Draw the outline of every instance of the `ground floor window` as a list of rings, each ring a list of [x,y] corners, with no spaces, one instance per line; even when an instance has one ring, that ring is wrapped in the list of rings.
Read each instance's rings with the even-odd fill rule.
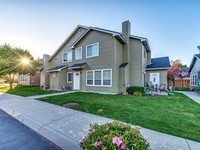
[[[68,72],[67,75],[67,81],[68,83],[72,83],[72,72]]]
[[[197,74],[192,74],[190,78],[190,82],[191,86],[197,86],[198,84],[197,79],[198,81]]]
[[[22,73],[21,78],[21,82],[27,82],[27,75],[23,75]]]
[[[102,69],[100,70],[91,70],[86,72],[86,77],[87,79],[86,84],[89,86],[111,86],[112,84],[112,70],[110,69]]]

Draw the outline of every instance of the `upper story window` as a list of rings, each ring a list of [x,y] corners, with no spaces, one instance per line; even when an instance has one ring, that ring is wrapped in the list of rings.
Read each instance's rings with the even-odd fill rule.
[[[68,52],[63,53],[63,62],[71,62],[72,60],[72,51],[68,51]]]
[[[87,45],[86,48],[86,58],[94,57],[99,56],[99,43],[95,43],[93,44]]]
[[[75,60],[82,59],[82,47],[78,47],[80,48],[76,48],[75,51]]]

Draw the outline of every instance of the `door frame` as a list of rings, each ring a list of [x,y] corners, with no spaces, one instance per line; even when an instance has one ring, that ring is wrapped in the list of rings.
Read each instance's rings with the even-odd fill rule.
[[[81,77],[81,72],[79,71],[74,71],[73,74],[73,90],[80,90],[80,82],[81,84],[80,77],[81,79],[80,75]],[[76,74],[79,73],[79,77],[78,81],[77,79],[76,76],[77,78]],[[74,85],[77,84],[76,86]],[[79,80],[79,84],[78,82]],[[75,87],[76,87],[76,88],[75,89]],[[78,88],[77,89],[77,87],[78,87]]]

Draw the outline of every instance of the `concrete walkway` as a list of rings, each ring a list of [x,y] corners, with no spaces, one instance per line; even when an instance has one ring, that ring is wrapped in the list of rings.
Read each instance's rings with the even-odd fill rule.
[[[182,93],[193,100],[200,104],[200,95],[196,92],[182,91],[178,91],[176,92]],[[200,148],[199,147],[199,149],[200,149]]]
[[[67,91],[65,92],[61,92],[49,94],[43,95],[30,96],[26,98],[32,99],[43,98],[44,97],[53,96],[60,95],[67,94],[75,92],[76,91]]]
[[[87,134],[90,124],[97,123],[101,124],[113,120],[106,118],[102,117],[62,107],[47,103],[28,98],[21,97],[8,94],[4,94],[0,93],[0,108],[8,113],[15,118],[45,137],[61,147],[62,148],[68,150],[80,150],[79,142],[82,138],[84,136]],[[200,143],[185,139],[169,135],[147,129],[143,128],[142,127],[141,131],[143,135],[147,138],[150,144],[152,150],[200,150]]]

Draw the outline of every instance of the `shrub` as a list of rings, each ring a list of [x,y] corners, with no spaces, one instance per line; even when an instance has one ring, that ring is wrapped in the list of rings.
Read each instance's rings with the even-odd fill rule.
[[[142,96],[142,93],[137,91],[133,93],[133,96]]]
[[[175,90],[178,91],[190,91],[190,88],[188,87],[175,87]]]
[[[127,93],[132,95],[134,92],[137,92],[135,91],[143,93],[144,91],[144,87],[135,86],[131,86],[126,89],[126,91],[129,92]]]
[[[123,95],[128,95],[128,92],[123,92]]]
[[[123,149],[130,150],[134,149],[135,150],[146,150],[150,149],[149,144],[143,137],[140,133],[139,128],[139,127],[132,128],[131,125],[128,125],[117,122],[111,122],[113,123],[108,123],[101,125],[95,124],[91,126],[90,127],[88,135],[83,138],[80,144],[83,150],[97,150],[95,149],[104,150],[115,150],[113,149],[119,150]]]

